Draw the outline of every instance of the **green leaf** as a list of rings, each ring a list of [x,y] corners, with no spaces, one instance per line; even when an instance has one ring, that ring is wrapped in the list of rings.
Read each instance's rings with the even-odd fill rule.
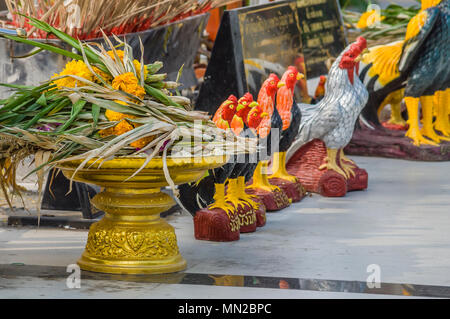
[[[174,102],[166,95],[160,90],[148,85],[145,85],[145,89],[148,95],[149,95],[153,97],[165,105],[169,105],[178,107],[184,109],[182,106]]]
[[[25,129],[25,130],[29,128],[33,125],[40,119],[48,113],[54,108],[61,104],[61,100],[58,100],[49,105],[42,110],[27,123],[24,125],[23,129]],[[66,99],[62,102],[65,103],[70,103],[70,100]]]
[[[38,104],[45,107],[46,105],[47,107],[47,101],[45,95],[46,94],[42,94],[36,102]]]
[[[94,129],[97,125],[100,113],[100,106],[99,106],[96,104],[92,104],[92,111],[93,125]]]
[[[67,51],[58,47],[40,42],[30,40],[18,37],[17,36],[3,35],[4,37],[15,41],[41,48],[48,51],[61,55],[77,60],[82,60],[82,56],[69,51]]]
[[[58,128],[57,132],[62,132],[68,128],[77,117],[77,116],[81,111],[86,104],[87,102],[84,100],[78,100],[72,107],[72,111],[70,119],[64,123],[65,124]]]

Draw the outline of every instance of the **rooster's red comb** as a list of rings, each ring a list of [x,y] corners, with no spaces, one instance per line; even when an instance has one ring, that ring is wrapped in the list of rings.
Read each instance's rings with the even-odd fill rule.
[[[237,96],[231,95],[230,95],[227,100],[228,100],[234,103],[237,103],[238,101],[236,97]]]
[[[246,101],[250,103],[251,102],[253,102],[253,98],[252,94],[251,94],[247,92],[248,93],[243,94],[245,95],[238,100],[241,101]]]
[[[362,51],[367,48],[367,42],[365,38],[361,36],[359,37],[358,37],[356,42],[359,47],[360,47],[361,51]]]

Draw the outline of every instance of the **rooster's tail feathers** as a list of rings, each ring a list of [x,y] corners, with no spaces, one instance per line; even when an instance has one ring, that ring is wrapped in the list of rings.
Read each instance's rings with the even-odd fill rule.
[[[403,40],[389,44],[375,47],[370,49],[370,53],[364,56],[363,62],[366,66],[361,74],[363,83],[367,84],[372,79],[376,77],[380,87],[383,87],[401,75],[398,69],[398,63],[402,54]]]

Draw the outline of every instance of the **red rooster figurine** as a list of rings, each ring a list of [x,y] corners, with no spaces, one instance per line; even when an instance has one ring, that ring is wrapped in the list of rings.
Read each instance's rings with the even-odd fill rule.
[[[238,101],[236,97],[234,95],[230,95],[227,100],[222,103],[216,112],[213,118],[213,122],[215,123],[217,127],[225,130],[230,128],[231,126],[231,122],[236,112],[236,109],[238,105]]]
[[[253,101],[253,96],[249,93],[247,93],[237,101],[237,106],[236,111],[230,123],[231,128],[236,135],[239,135],[245,128],[245,122],[250,111],[257,103]]]
[[[321,101],[325,94],[325,84],[327,79],[326,76],[322,76],[324,75],[320,76],[319,82],[317,86],[312,104],[315,104]]]
[[[290,66],[283,75],[278,87],[276,102],[276,110],[280,115],[282,122],[282,126],[280,135],[278,152],[273,153],[273,159],[272,166],[273,174],[269,176],[269,182],[281,188],[292,202],[298,202],[304,197],[304,190],[296,177],[288,173],[286,169],[286,152],[289,148],[294,140],[298,131],[301,119],[301,114],[299,109],[294,100],[294,92],[297,82],[305,77],[298,71],[296,67]]]
[[[262,199],[268,211],[275,211],[286,207],[290,205],[289,199],[284,191],[277,186],[270,183],[267,174],[268,160],[272,152],[272,138],[271,129],[281,129],[282,125],[282,121],[280,116],[275,108],[275,97],[279,84],[279,79],[275,74],[271,74],[264,82],[259,92],[258,99],[258,103],[261,108],[268,116],[263,118],[256,131],[259,139],[259,144],[263,151],[258,152],[258,163],[253,175],[253,181],[249,187],[251,194],[256,195]]]

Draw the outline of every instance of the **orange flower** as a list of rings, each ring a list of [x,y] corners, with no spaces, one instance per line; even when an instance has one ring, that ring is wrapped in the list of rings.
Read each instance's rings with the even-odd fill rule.
[[[154,136],[150,136],[138,140],[130,144],[131,147],[141,149],[145,147],[147,145],[154,140],[155,137]]]
[[[133,62],[136,71],[136,75],[140,78],[141,67],[141,63],[138,60],[134,59]],[[116,50],[116,53],[120,60],[123,62],[124,56],[124,51],[122,50]],[[115,56],[113,52],[114,51],[108,51],[107,53],[115,62]],[[148,73],[147,67],[145,65],[144,67],[144,78],[146,78]]]
[[[132,125],[125,119],[120,122],[114,128],[114,135],[116,135],[118,136],[123,134],[134,129],[133,125]]]
[[[90,81],[94,80],[93,79],[93,75],[90,71],[86,64],[82,61],[72,60],[66,64],[64,70],[59,74],[55,74],[51,77],[54,78],[65,75],[72,75],[80,77]],[[84,83],[75,79],[71,77],[66,77],[54,81],[53,83],[56,84],[58,89],[60,89],[64,87],[73,88],[77,86],[83,86]]]
[[[357,28],[362,29],[364,29],[373,25],[385,19],[385,17],[381,16],[379,12],[375,10],[371,10],[366,12],[361,15],[360,19],[357,24]]]
[[[117,90],[121,90],[125,92],[140,98],[142,100],[146,93],[144,88],[143,87],[139,85],[139,82],[135,75],[131,72],[127,72],[129,73],[122,74],[115,77],[112,83],[112,87]]]
[[[98,68],[94,66],[93,65],[93,70],[95,73],[101,77],[107,82],[111,81],[112,77],[111,75],[105,72],[104,72]],[[96,77],[95,76],[95,81],[99,83],[102,82]]]
[[[113,135],[114,135],[114,127],[109,127],[111,128],[101,130],[99,131],[99,135],[103,138]]]

